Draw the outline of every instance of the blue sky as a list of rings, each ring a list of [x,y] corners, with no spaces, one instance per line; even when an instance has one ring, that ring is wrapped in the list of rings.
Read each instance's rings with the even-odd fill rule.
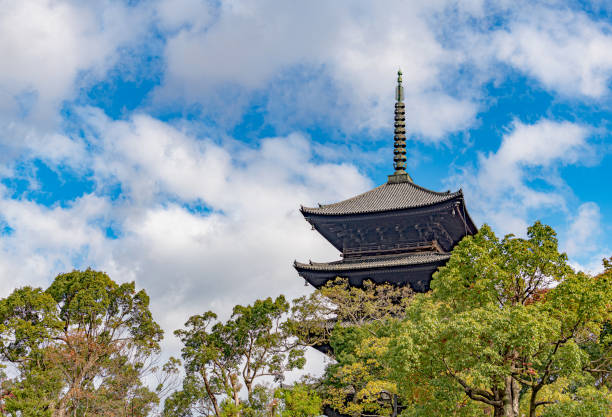
[[[336,260],[334,248],[309,228],[298,212],[298,206],[337,201],[383,183],[392,170],[392,125],[395,78],[398,67],[403,69],[407,114],[409,172],[418,184],[436,190],[463,188],[469,211],[477,224],[489,223],[498,234],[524,234],[527,226],[540,219],[557,229],[561,245],[575,267],[597,272],[602,258],[612,255],[611,141],[612,9],[607,1],[473,1],[387,2],[344,1],[326,2],[158,0],[154,1],[7,1],[0,10],[0,251],[0,286],[4,295],[17,285],[47,285],[58,272],[90,266],[107,271],[117,281],[134,280],[151,294],[154,312],[168,332],[180,326],[189,315],[208,309],[228,312],[234,304],[281,293],[294,296],[307,291],[291,266],[294,259]]]

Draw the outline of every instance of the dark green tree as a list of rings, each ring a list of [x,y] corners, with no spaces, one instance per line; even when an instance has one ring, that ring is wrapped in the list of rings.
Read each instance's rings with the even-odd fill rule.
[[[231,319],[224,323],[217,320],[217,316],[212,312],[192,316],[185,324],[186,328],[174,332],[183,342],[182,356],[184,360],[186,376],[181,390],[176,392],[166,400],[164,412],[168,416],[213,415],[217,417],[226,416],[244,416],[252,403],[256,402],[255,394],[258,380],[267,376],[278,382],[283,380],[285,372],[298,368],[302,368],[305,362],[303,349],[294,344],[291,336],[284,327],[285,317],[289,310],[289,304],[282,295],[274,299],[257,300],[253,305],[247,306],[235,305]],[[241,398],[241,391],[244,387],[247,395],[246,399]]]
[[[359,327],[380,320],[403,317],[406,304],[414,293],[409,286],[400,287],[390,284],[377,284],[369,280],[365,280],[362,287],[351,286],[346,278],[337,278],[310,294],[299,298],[292,302],[291,315],[287,322],[287,327],[298,339],[304,346],[317,346],[330,344],[333,332],[336,328]],[[335,357],[333,349],[328,355]]]
[[[318,385],[318,390],[324,404],[345,415],[390,415],[394,409],[394,399],[397,391],[395,382],[391,380],[387,364],[380,361],[380,354],[385,351],[387,342],[394,329],[393,323],[404,317],[406,305],[414,294],[410,287],[400,287],[389,284],[376,284],[369,280],[365,280],[362,287],[350,286],[347,279],[337,278],[309,295],[295,300],[288,324],[290,328],[303,344],[314,346],[329,346],[329,356],[335,360],[327,367],[325,375]]]
[[[3,380],[3,408],[6,415],[49,416],[145,416],[158,401],[157,395],[142,384],[142,378],[150,369],[151,360],[159,351],[159,343],[163,335],[161,328],[153,319],[149,309],[149,299],[144,290],[136,291],[134,283],[117,284],[104,273],[90,270],[59,274],[48,289],[26,287],[18,289],[0,301],[0,352],[3,361],[17,367],[18,377]]]
[[[390,342],[386,357],[399,391],[413,415],[471,415],[491,409],[495,416],[516,417],[521,413],[533,417],[542,412],[554,416],[546,408],[560,402],[554,395],[566,394],[581,385],[596,386],[589,371],[597,359],[609,355],[609,345],[597,344],[611,315],[612,279],[610,272],[597,277],[575,272],[568,266],[566,256],[559,253],[555,233],[550,227],[535,223],[528,231],[526,240],[509,235],[499,240],[486,224],[476,236],[465,237],[456,247],[449,262],[433,276],[431,293],[416,296],[410,304],[400,332]],[[600,352],[592,346],[593,355],[589,356],[584,345],[588,341],[599,346]],[[566,397],[565,408],[570,409],[571,398]],[[576,397],[588,402],[589,395]]]

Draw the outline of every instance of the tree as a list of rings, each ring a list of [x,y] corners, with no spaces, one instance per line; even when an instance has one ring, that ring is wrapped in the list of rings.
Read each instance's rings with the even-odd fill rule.
[[[255,401],[256,382],[263,377],[270,377],[279,382],[283,380],[285,372],[297,368],[302,368],[304,364],[303,349],[291,343],[291,336],[284,330],[284,315],[289,311],[289,304],[282,295],[274,299],[257,300],[252,306],[235,306],[230,320],[224,323],[217,320],[216,314],[209,312],[191,317],[185,324],[186,328],[175,332],[183,344],[182,354],[185,364],[186,375],[182,390],[175,393],[166,401],[164,412],[167,416],[199,415],[230,416],[242,416],[251,401]],[[243,386],[247,394],[246,401],[239,397]]]
[[[365,280],[362,287],[351,286],[346,278],[337,278],[307,296],[300,297],[292,302],[291,316],[287,322],[287,329],[294,334],[303,345],[319,347],[330,345],[333,332],[338,328],[357,327],[383,319],[403,317],[406,304],[414,293],[409,286],[398,286],[386,283],[377,284],[369,280]],[[331,357],[335,357],[334,350],[330,350],[326,353]]]
[[[606,387],[612,391],[612,321],[606,321],[603,325],[601,331],[597,333],[584,334],[580,346],[589,356],[588,364],[585,369],[595,380],[596,386]],[[609,279],[612,274],[612,258],[603,260],[605,271],[594,279]]]
[[[402,287],[389,284],[376,284],[369,280],[364,281],[362,288],[350,286],[347,279],[337,278],[309,295],[295,300],[288,326],[303,344],[323,349],[335,361],[327,367],[325,375],[320,382],[319,391],[325,405],[341,413],[352,415],[390,415],[397,406],[395,399],[397,391],[395,382],[390,379],[390,370],[379,358],[394,330],[393,323],[403,317],[407,303],[414,294],[409,286]]]
[[[398,415],[398,410],[396,396],[398,387],[391,377],[392,370],[388,367],[388,363],[381,360],[381,356],[386,350],[391,337],[396,333],[397,319],[388,318],[384,320],[375,321],[359,326],[336,327],[331,337],[331,345],[334,352],[335,362],[329,365],[321,382],[322,388],[322,396],[325,404],[334,410],[343,414],[354,416],[385,416]]]
[[[575,272],[568,266],[566,256],[558,252],[556,235],[550,227],[536,223],[528,229],[527,240],[509,234],[500,241],[486,224],[477,235],[464,238],[455,248],[449,262],[433,276],[431,293],[416,296],[410,304],[400,330],[390,343],[386,359],[405,403],[410,404],[417,415],[471,415],[479,409],[491,408],[495,416],[517,417],[523,395],[527,415],[531,417],[554,402],[542,395],[543,389],[563,381],[589,381],[588,371],[593,361],[581,346],[587,339],[595,344],[611,314],[612,281],[609,273],[595,278],[586,274]],[[558,389],[572,389],[567,385]]]
[[[51,416],[55,417],[103,415],[124,416],[142,416],[147,414],[158,400],[157,395],[141,384],[141,378],[151,369],[151,360],[158,352],[163,333],[149,311],[149,299],[144,290],[136,291],[134,283],[117,284],[104,273],[88,269],[58,275],[47,290],[28,287],[17,289],[5,299],[0,300],[0,352],[3,361],[13,364],[19,373],[16,378],[5,380],[3,388],[5,392],[3,408],[8,415]]]

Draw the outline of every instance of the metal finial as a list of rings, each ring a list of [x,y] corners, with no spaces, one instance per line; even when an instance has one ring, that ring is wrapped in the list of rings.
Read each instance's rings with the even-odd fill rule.
[[[398,102],[402,102],[404,97],[404,95],[402,83],[402,73],[401,69],[398,69],[397,75],[398,75],[397,79],[396,96],[396,101]]]

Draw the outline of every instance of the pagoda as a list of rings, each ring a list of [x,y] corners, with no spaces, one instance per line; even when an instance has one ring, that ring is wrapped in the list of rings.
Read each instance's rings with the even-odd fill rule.
[[[301,207],[300,211],[308,222],[341,253],[341,260],[320,263],[316,262],[302,263],[295,261],[294,265],[299,275],[317,289],[337,277],[347,278],[351,286],[361,286],[364,280],[369,279],[377,283],[392,283],[398,285],[409,285],[417,292],[428,292],[432,275],[438,268],[446,263],[454,246],[465,236],[475,234],[477,229],[467,212],[462,191],[450,192],[436,192],[417,185],[406,171],[406,149],[405,106],[403,99],[402,74],[399,70],[396,92],[394,135],[394,173],[388,176],[387,182],[369,191],[340,202],[312,207]]]

